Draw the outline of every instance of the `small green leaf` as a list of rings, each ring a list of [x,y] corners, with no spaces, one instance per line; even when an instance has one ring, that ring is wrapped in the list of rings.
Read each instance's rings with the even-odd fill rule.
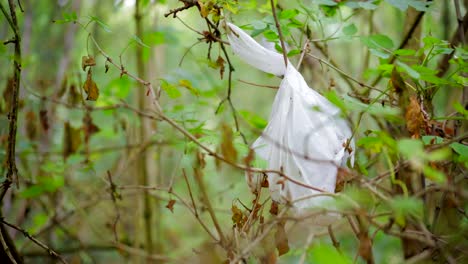
[[[200,95],[200,92],[194,87],[190,81],[186,79],[181,79],[183,80],[179,80],[179,84],[180,86],[185,88],[189,90],[193,95],[198,96]]]
[[[178,90],[176,86],[171,84],[165,80],[161,80],[161,88],[166,92],[169,97],[173,99],[177,98],[181,96],[181,92]]]
[[[463,107],[459,102],[455,102],[453,106],[455,110],[461,114],[466,117],[468,117],[468,110]]]
[[[353,9],[362,8],[368,10],[373,10],[377,8],[378,6],[375,4],[376,0],[371,0],[367,1],[347,1],[346,0],[345,5]]]
[[[419,79],[420,78],[420,74],[415,70],[413,69],[408,65],[402,62],[398,61],[397,64],[399,66],[411,77],[415,79]]]
[[[271,30],[267,30],[263,32],[264,37],[269,41],[275,41],[279,39],[278,34],[272,30],[270,29]]]
[[[380,48],[391,49],[395,46],[394,45],[393,41],[388,36],[380,34],[375,34],[377,35],[373,35],[365,37],[361,37],[361,41],[362,41],[364,45],[368,46],[370,48]]]
[[[330,91],[325,93],[324,96],[332,103],[339,108],[340,108],[343,113],[347,113],[347,107],[342,98],[341,98],[337,95],[336,91],[332,90]]]
[[[316,0],[315,3],[320,5],[331,6],[336,6],[337,4],[337,2],[332,0]]]
[[[149,46],[144,43],[143,42],[138,36],[134,35],[131,37],[133,38],[131,39],[140,45],[147,48],[151,48]]]
[[[443,138],[436,136],[422,136],[422,141],[423,141],[425,145],[435,144],[439,144],[443,142]]]
[[[383,51],[381,51],[377,49],[372,48],[368,50],[370,51],[370,53],[380,58],[384,59],[388,59],[390,56],[391,55]]]
[[[400,56],[411,56],[415,54],[416,52],[415,50],[409,49],[399,49],[395,51],[394,50],[394,54]]]
[[[103,30],[109,33],[111,32],[110,28],[107,24],[103,22],[98,18],[95,16],[90,16],[91,21],[93,21],[97,23]]]
[[[239,113],[249,124],[258,129],[264,129],[267,125],[267,121],[259,116],[253,113],[246,110],[240,110]]]
[[[423,147],[423,142],[419,140],[413,139],[402,139],[398,141],[398,148],[401,154],[408,158],[412,158],[414,157],[418,158],[422,158],[425,154]]]
[[[456,153],[463,157],[464,157],[468,158],[468,146],[457,142],[453,143],[450,146]]]
[[[289,19],[293,18],[299,14],[298,10],[294,9],[286,9],[288,10],[284,10],[280,13],[279,18],[282,19]]]
[[[450,157],[451,153],[450,149],[448,148],[441,148],[428,153],[427,158],[430,161],[441,161],[446,160]]]
[[[40,185],[33,185],[22,190],[19,195],[21,196],[19,197],[26,199],[35,197],[39,196],[45,192],[46,192],[44,186],[39,184]]]
[[[314,245],[310,250],[311,255],[309,261],[306,262],[313,263],[323,263],[344,264],[351,264],[352,262],[350,258],[345,256],[344,254],[340,254],[333,246],[324,244],[314,244]]]
[[[287,55],[289,57],[297,55],[301,53],[301,50],[297,49],[292,49],[294,50],[290,50]]]
[[[394,214],[396,223],[401,226],[405,226],[407,218],[413,217],[419,219],[423,216],[423,205],[422,201],[414,197],[408,197],[398,196],[390,201],[390,206],[392,207]]]
[[[426,165],[423,170],[425,177],[433,181],[441,184],[446,182],[446,175],[442,172],[431,167]]]
[[[357,28],[354,23],[348,25],[343,28],[343,34],[348,35],[346,36],[351,36],[357,33]]]
[[[144,42],[149,44],[150,45],[154,45],[154,46],[163,44],[166,42],[165,33],[165,32],[158,31],[154,31],[149,33],[144,36]]]
[[[53,20],[54,23],[61,24],[73,22],[76,22],[78,18],[75,12],[69,13],[63,12],[62,15],[63,19],[61,20]]]
[[[255,20],[251,22],[251,26],[252,25],[254,29],[258,30],[262,30],[266,28],[267,26],[267,24],[261,20]]]

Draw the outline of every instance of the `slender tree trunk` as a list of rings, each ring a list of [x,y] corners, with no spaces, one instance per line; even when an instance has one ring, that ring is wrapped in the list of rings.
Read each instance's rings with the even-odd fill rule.
[[[9,11],[9,15],[7,9],[1,2],[0,4],[1,10],[13,33],[13,38],[11,42],[14,46],[13,75],[13,80],[11,90],[10,107],[8,115],[9,119],[9,128],[7,148],[6,163],[7,171],[6,178],[2,183],[0,191],[0,217],[3,217],[3,201],[6,193],[14,182],[18,185],[19,179],[16,163],[16,146],[17,128],[19,105],[19,100],[21,73],[21,36],[16,13],[16,6],[14,0],[8,0]],[[6,226],[0,223],[0,263],[23,263],[23,260],[21,256],[18,252],[14,243],[11,239]]]
[[[144,231],[144,238],[145,248],[148,254],[154,253],[153,232],[153,220],[152,222],[153,215],[151,199],[148,193],[144,191],[142,205],[143,209],[142,212]],[[147,148],[145,148],[140,155],[141,155],[137,162],[138,180],[140,185],[149,185],[150,183],[149,179],[148,162],[149,152]],[[146,68],[143,58],[143,46],[136,44],[136,59],[137,73],[139,77],[145,80],[147,79]],[[135,3],[135,13],[134,15],[136,36],[141,39],[143,38],[143,31],[141,2],[138,0]],[[144,142],[148,140],[150,136],[150,123],[148,119],[140,115],[139,123],[140,123],[138,136],[140,142]],[[137,95],[138,107],[141,111],[145,111],[148,107],[148,99],[145,91],[141,90],[147,87],[140,87],[142,88],[137,90]]]

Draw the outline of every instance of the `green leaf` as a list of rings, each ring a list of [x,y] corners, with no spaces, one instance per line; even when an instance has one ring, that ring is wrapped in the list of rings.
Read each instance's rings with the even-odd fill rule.
[[[402,62],[398,61],[397,60],[397,65],[401,67],[409,76],[415,79],[419,79],[420,78],[420,74],[415,70],[408,65]]]
[[[366,1],[346,1],[345,4],[347,6],[354,9],[361,8],[368,10],[373,10],[377,8],[378,6],[374,3],[378,0],[370,0]]]
[[[337,4],[338,3],[332,0],[316,0],[315,3],[320,5],[331,6],[336,6]]]
[[[372,48],[370,49],[369,49],[371,54],[372,54],[380,58],[387,59],[390,57],[390,54],[387,53],[383,51],[381,51],[377,49]]]
[[[461,102],[455,102],[453,105],[454,109],[461,114],[466,117],[468,117],[468,110],[463,107],[460,103]]]
[[[348,25],[343,28],[343,34],[348,35],[346,36],[351,36],[357,33],[357,28],[354,23]]]
[[[309,250],[310,254],[309,263],[322,263],[345,264],[351,264],[352,262],[350,258],[345,256],[345,255],[340,254],[333,246],[324,244],[316,244]]]
[[[128,76],[124,75],[123,77],[117,78],[114,79],[109,82],[105,89],[103,89],[106,93],[110,93],[120,99],[125,99],[128,95],[130,91],[131,86],[133,82]]]
[[[267,26],[267,24],[261,20],[255,20],[251,22],[251,26],[252,25],[254,29],[258,30],[262,30],[266,28]]]
[[[272,30],[270,29],[271,30],[267,30],[263,32],[264,37],[269,41],[275,41],[279,39],[278,34]]]
[[[423,141],[425,145],[435,144],[439,144],[443,142],[443,138],[436,136],[422,136],[422,141]]]
[[[181,92],[178,90],[176,86],[171,84],[165,80],[162,79],[161,82],[161,87],[167,94],[171,99],[173,99],[177,98],[181,96]]]
[[[407,218],[413,217],[419,219],[423,216],[423,202],[415,197],[410,197],[398,196],[390,201],[390,205],[394,213],[395,220],[397,224],[401,226],[405,226]]]
[[[457,142],[450,144],[450,147],[458,154],[463,157],[468,158],[468,146]]]
[[[143,42],[138,36],[134,35],[132,37],[132,41],[134,41],[140,45],[147,48],[151,48],[149,46],[144,43]]]
[[[394,54],[400,56],[411,56],[415,54],[416,52],[415,50],[409,49],[399,49],[395,51],[394,50]]]
[[[190,81],[186,79],[181,79],[183,80],[179,80],[179,86],[183,87],[189,90],[193,95],[198,96],[200,95],[200,92],[192,85],[191,81]]]
[[[249,111],[245,110],[240,110],[239,113],[249,124],[258,129],[264,129],[267,125],[267,121],[261,117]]]
[[[26,199],[36,197],[41,195],[46,191],[43,185],[33,185],[31,186],[26,188],[22,190],[19,194],[20,197]]]
[[[62,15],[63,19],[61,20],[54,20],[53,22],[58,24],[62,24],[66,23],[75,22],[77,21],[77,17],[76,12],[69,13],[65,12],[63,12]]]
[[[298,15],[299,13],[299,11],[295,9],[289,9],[281,11],[280,15],[279,13],[279,18],[282,19],[291,19]]]
[[[109,33],[111,32],[111,30],[109,26],[105,23],[100,20],[100,19],[95,16],[90,16],[91,21],[95,22],[105,31]]]
[[[301,50],[297,49],[292,49],[294,50],[290,50],[287,55],[289,57],[297,55],[301,53]]]
[[[405,11],[408,7],[408,0],[386,0],[389,4],[401,10],[401,11]]]
[[[360,138],[357,142],[357,146],[359,146],[374,152],[375,153],[381,153],[384,148],[388,150],[392,153],[393,152],[395,152],[397,143],[396,142],[391,136],[386,133],[382,131],[371,131],[372,135],[369,134],[368,136]]]
[[[363,148],[371,150],[375,153],[376,153],[380,152],[383,146],[382,138],[373,136],[367,136],[369,137],[364,137],[360,138],[357,142],[357,146],[363,147]]]
[[[374,35],[361,37],[361,42],[362,40],[363,44],[370,48],[375,48],[373,49],[380,48],[391,49],[395,46],[394,45],[393,41],[388,36],[380,34],[379,34]]]
[[[428,152],[427,159],[430,161],[441,161],[449,159],[451,152],[449,148],[442,148],[430,152],[429,154]]]
[[[425,165],[423,170],[425,177],[433,181],[441,184],[446,182],[446,175],[442,172],[431,167],[427,165]]]
[[[143,38],[144,38],[144,42],[154,46],[163,44],[166,42],[165,33],[165,32],[158,31],[154,31],[154,32],[147,33]]]
[[[419,11],[427,11],[430,4],[430,2],[429,1],[419,0],[386,0],[389,4],[401,10],[402,11],[406,11],[408,8],[410,6],[414,8]]]
[[[324,92],[324,96],[332,103],[339,108],[340,108],[343,113],[347,113],[348,109],[345,103],[341,97],[339,97],[335,90],[331,90],[325,93]],[[319,108],[318,110],[320,110]]]
[[[398,148],[400,152],[404,156],[408,158],[412,158],[416,157],[417,158],[421,158],[425,156],[425,154],[422,141],[414,139],[402,139],[398,141]]]
[[[25,189],[20,192],[20,197],[27,199],[28,198],[33,198],[42,195],[43,193],[50,192],[54,192],[64,185],[64,179],[62,175],[58,175],[54,176],[45,176],[39,177],[38,183],[29,187]]]

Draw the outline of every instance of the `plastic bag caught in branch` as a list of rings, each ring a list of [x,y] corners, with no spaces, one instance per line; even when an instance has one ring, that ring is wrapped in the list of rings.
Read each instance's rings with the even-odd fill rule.
[[[228,39],[232,49],[237,56],[250,65],[263,71],[284,77],[274,100],[268,124],[260,137],[253,143],[252,147],[258,156],[267,161],[269,170],[280,171],[297,182],[303,183],[302,186],[284,178],[277,173],[268,173],[269,187],[272,199],[279,202],[289,201],[298,209],[313,207],[322,204],[327,197],[311,197],[321,192],[304,186],[310,186],[327,192],[334,193],[338,166],[346,166],[346,162],[350,157],[352,165],[354,153],[350,153],[347,149],[354,149],[354,143],[347,144],[351,136],[351,131],[347,123],[340,116],[340,110],[317,92],[309,88],[303,77],[290,62],[285,66],[282,54],[264,48],[246,33],[235,25],[228,23]],[[251,188],[256,183],[249,182]]]

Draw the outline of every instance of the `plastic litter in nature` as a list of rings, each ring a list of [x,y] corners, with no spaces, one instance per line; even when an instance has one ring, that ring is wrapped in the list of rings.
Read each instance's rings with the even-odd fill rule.
[[[309,87],[302,76],[289,61],[285,66],[283,55],[275,51],[264,48],[245,32],[238,27],[230,23],[226,23],[229,28],[227,36],[233,52],[249,65],[268,73],[274,74],[283,78],[273,103],[268,124],[261,135],[251,146],[257,155],[267,162],[269,170],[281,171],[286,175],[296,181],[330,193],[334,193],[337,173],[340,166],[345,166],[349,158],[351,166],[354,161],[354,153],[347,150],[346,146],[349,145],[350,149],[354,149],[353,140],[348,144],[352,134],[349,125],[340,115],[340,110],[320,94]],[[297,210],[321,206],[329,197],[317,196],[321,191],[302,186],[284,178],[277,173],[267,173],[271,198],[275,201],[281,203],[290,202]],[[247,177],[250,188],[256,188],[256,180]]]

